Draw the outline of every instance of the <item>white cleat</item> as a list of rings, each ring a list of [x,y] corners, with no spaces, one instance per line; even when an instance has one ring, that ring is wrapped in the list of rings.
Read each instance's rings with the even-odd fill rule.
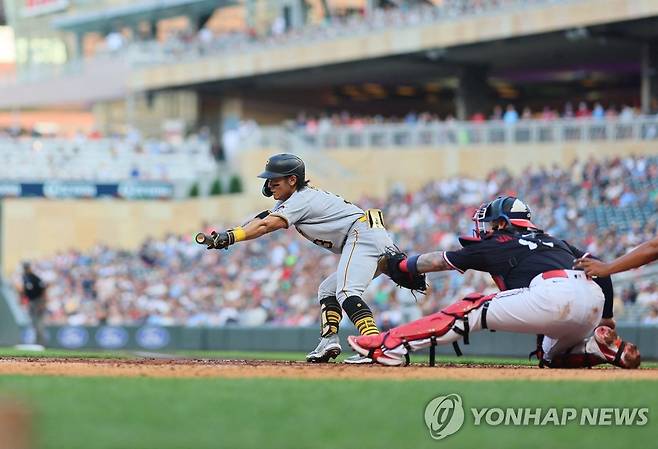
[[[338,335],[334,334],[327,337],[321,337],[318,345],[314,350],[307,354],[306,358],[307,362],[314,363],[326,363],[340,355],[342,348],[341,348]]]
[[[344,362],[346,364],[360,365],[361,364],[371,364],[375,362],[370,358],[366,356],[364,356],[360,354],[356,354],[352,356],[345,359]]]

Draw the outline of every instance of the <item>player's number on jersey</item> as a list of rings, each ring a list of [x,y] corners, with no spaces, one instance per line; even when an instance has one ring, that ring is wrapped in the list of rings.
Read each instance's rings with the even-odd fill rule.
[[[535,242],[523,239],[518,239],[519,244],[526,246],[531,250],[536,250],[534,249],[538,248],[538,244]],[[554,247],[554,244],[551,242],[544,242],[540,240],[538,242],[545,246],[550,247]]]
[[[317,239],[313,240],[313,243],[319,246],[321,246],[327,249],[331,249],[333,247],[333,243],[329,241],[325,241],[320,239]]]

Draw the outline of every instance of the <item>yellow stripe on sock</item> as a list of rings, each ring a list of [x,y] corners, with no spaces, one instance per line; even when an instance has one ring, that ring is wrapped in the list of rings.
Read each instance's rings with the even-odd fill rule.
[[[376,335],[380,333],[373,318],[371,317],[366,317],[356,321],[355,325],[361,335]]]

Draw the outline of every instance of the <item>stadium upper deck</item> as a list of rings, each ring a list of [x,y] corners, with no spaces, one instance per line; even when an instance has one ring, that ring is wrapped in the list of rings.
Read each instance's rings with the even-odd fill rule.
[[[0,108],[37,107],[67,103],[94,104],[94,112],[102,122],[110,114],[145,130],[146,118],[178,116],[190,126],[208,125],[216,132],[232,127],[242,117],[270,124],[292,116],[302,108],[317,112],[335,107],[362,113],[405,113],[414,109],[453,114],[462,120],[500,100],[529,98],[596,101],[613,97],[617,104],[641,104],[644,113],[651,112],[657,82],[654,67],[657,60],[658,2],[646,0],[441,0],[428,7],[412,0],[396,2],[402,7],[385,9],[377,7],[380,2],[342,1],[359,12],[341,19],[327,10],[320,24],[290,1],[243,2],[242,25],[229,29],[212,27],[213,19],[236,5],[198,0],[72,2],[44,1],[55,9],[55,13],[26,14],[30,1],[6,0],[9,21],[17,31],[18,54],[24,63],[48,62],[63,51],[70,63],[22,72],[0,88]],[[75,55],[89,56],[81,62]]]

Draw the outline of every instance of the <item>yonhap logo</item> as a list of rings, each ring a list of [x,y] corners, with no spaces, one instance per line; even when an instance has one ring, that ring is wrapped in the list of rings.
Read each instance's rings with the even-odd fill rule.
[[[649,423],[650,415],[649,407],[596,407],[592,408],[554,407],[484,407],[464,409],[461,396],[454,393],[433,398],[425,407],[424,420],[431,437],[436,440],[441,440],[457,432],[465,424],[465,419],[469,419],[469,425],[477,427],[482,426],[499,427],[529,427],[606,426],[625,427],[636,426],[640,427],[645,426]]]
[[[455,393],[444,396],[440,396],[433,399],[426,406],[424,415],[425,423],[429,430],[432,438],[436,440],[440,440],[449,436],[457,432],[462,426],[464,422],[464,411],[461,397]]]

